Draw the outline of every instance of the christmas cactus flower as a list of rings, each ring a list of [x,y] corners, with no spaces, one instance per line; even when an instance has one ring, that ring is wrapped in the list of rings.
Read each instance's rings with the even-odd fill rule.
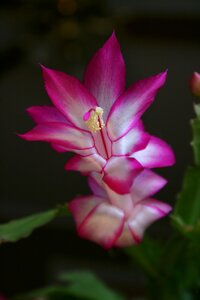
[[[142,239],[145,229],[153,222],[163,217],[171,211],[171,206],[152,198],[152,195],[162,188],[166,183],[165,179],[149,170],[145,169],[135,179],[129,193],[124,195],[118,194],[107,186],[101,179],[99,174],[91,173],[89,180],[89,184],[94,194],[94,195],[76,198],[69,203],[69,208],[75,220],[78,234],[83,238],[87,239],[99,244],[105,248],[108,249],[112,247],[125,247],[140,243]]]
[[[192,75],[192,76],[190,80],[190,87],[194,95],[198,96],[199,98],[200,96],[200,74],[198,72],[194,72]]]
[[[140,119],[143,113],[153,101],[157,92],[165,83],[166,76],[165,72],[137,82],[125,90],[125,67],[119,44],[114,33],[98,51],[91,60],[85,71],[83,83],[71,76],[42,66],[42,69],[46,90],[54,106],[37,106],[28,108],[28,113],[36,123],[36,127],[20,137],[30,141],[42,141],[49,142],[55,150],[60,152],[73,151],[77,155],[64,166],[69,170],[77,170],[87,174],[91,172],[96,172],[100,173],[103,181],[111,188],[120,194],[128,193],[135,177],[145,168],[149,168],[169,166],[174,163],[174,156],[172,150],[165,142],[146,133]]]

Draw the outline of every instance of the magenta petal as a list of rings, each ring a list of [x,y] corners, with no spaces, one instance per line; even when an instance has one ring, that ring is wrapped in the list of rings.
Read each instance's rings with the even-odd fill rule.
[[[172,149],[167,143],[160,139],[156,137],[152,136],[146,148],[133,154],[132,157],[133,157],[141,163],[144,168],[152,168],[161,167],[172,166],[175,162],[175,157]]]
[[[160,88],[164,85],[166,78],[166,71],[157,75],[137,82],[128,89],[123,95],[119,97],[113,105],[109,114],[107,122],[108,133],[112,141],[114,141],[118,139],[124,135],[133,127],[144,112],[150,105],[153,101],[156,94]]]
[[[136,177],[131,188],[131,195],[134,203],[153,195],[159,191],[167,182],[167,180],[153,172],[151,170],[145,169]]]
[[[119,209],[107,203],[102,203],[97,206],[87,217],[78,228],[78,232],[81,237],[88,239],[101,245],[106,249],[108,249],[112,247],[117,239],[121,233],[123,229],[124,223],[124,216],[123,212]]]
[[[150,137],[146,132],[144,132],[141,122],[138,122],[128,133],[121,138],[114,142],[113,141],[112,148],[112,154],[115,155],[130,155],[134,152],[144,149],[147,145],[149,141]]]
[[[71,124],[67,118],[55,108],[50,106],[32,106],[34,107],[30,107],[26,110],[31,117],[35,122],[39,124],[42,123],[51,122],[64,123],[70,125],[72,125]]]
[[[72,158],[66,163],[65,168],[67,170],[72,170],[79,171],[84,173],[95,172],[101,172],[102,170],[102,169],[106,163],[106,160],[105,160],[100,156],[98,154],[94,154],[84,157],[82,157],[77,155]]]
[[[154,199],[148,199],[140,201],[136,206],[131,216],[128,221],[129,227],[134,238],[134,236],[136,236],[141,240],[143,236],[145,229],[154,222],[168,214],[171,210],[171,206],[167,204]]]
[[[91,148],[94,146],[92,137],[89,133],[80,130],[65,124],[61,123],[44,123],[38,125],[28,132],[24,134],[18,135],[22,138],[29,141],[42,141],[60,145],[61,146],[73,149],[86,149]]]
[[[86,112],[92,108],[97,106],[97,102],[93,96],[89,94],[85,87],[81,84],[79,80],[62,72],[56,71],[42,66],[43,75],[47,92],[53,103],[60,112],[76,126],[80,128],[87,129],[84,121],[83,117]]]
[[[120,194],[126,194],[130,192],[130,188],[135,178],[142,170],[142,166],[134,159],[126,157],[111,157],[113,158],[109,159],[104,171],[103,181],[112,189],[116,192]]]
[[[96,99],[97,99],[98,105],[104,109],[104,120],[106,120],[109,111],[111,107],[114,102],[124,90],[125,82],[125,67],[123,58],[120,50],[120,46],[114,32],[104,45],[98,51],[93,57],[87,67],[84,78],[84,84]]]

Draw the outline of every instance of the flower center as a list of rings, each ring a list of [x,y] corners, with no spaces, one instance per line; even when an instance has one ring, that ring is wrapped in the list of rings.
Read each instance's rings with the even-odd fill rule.
[[[83,119],[86,123],[87,126],[90,131],[95,132],[96,132],[102,129],[105,125],[102,117],[103,113],[103,109],[100,107],[96,107],[95,109],[91,109],[87,112],[84,114]]]

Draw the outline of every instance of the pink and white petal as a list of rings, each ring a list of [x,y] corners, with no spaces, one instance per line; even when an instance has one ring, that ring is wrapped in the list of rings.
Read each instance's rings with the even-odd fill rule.
[[[90,134],[90,133],[77,129],[66,124],[60,123],[44,123],[36,126],[31,130],[28,132],[24,134],[20,134],[19,136],[24,139],[30,141],[42,141],[60,145],[61,146],[73,149],[85,149],[92,148],[94,145],[93,140]]]
[[[69,210],[72,214],[76,223],[77,227],[82,223],[85,219],[97,206],[107,200],[104,199],[96,196],[86,196],[84,197],[80,197],[76,198],[69,202],[68,206]]]
[[[153,195],[166,185],[167,181],[166,179],[155,173],[150,170],[146,169],[144,169],[135,179],[131,188],[131,194],[133,202],[134,203]]]
[[[143,169],[141,165],[134,159],[126,157],[120,156],[122,157],[111,157],[108,161],[107,165],[105,166],[104,171],[103,181],[112,189],[116,192],[120,194],[126,194],[130,192],[130,189],[134,179],[142,170]]]
[[[86,89],[79,80],[62,72],[56,71],[42,66],[42,70],[45,83],[45,87],[47,92],[53,103],[60,112],[72,123],[77,127],[84,129],[87,129],[85,123],[83,119],[84,114],[92,108],[97,106],[96,100]]]
[[[122,232],[118,239],[116,241],[114,246],[119,247],[128,247],[130,246],[139,244],[142,241],[136,235],[135,238],[129,228],[127,221],[125,224]]]
[[[115,155],[130,155],[134,152],[144,149],[147,145],[151,136],[148,133],[144,132],[141,122],[138,122],[128,133],[121,138],[116,141],[112,143],[112,154]]]
[[[100,174],[92,172],[88,178],[88,183],[90,188],[94,194],[95,195],[103,198],[107,198],[108,196],[104,188],[103,187],[101,176]]]
[[[48,106],[34,106],[26,109],[27,112],[34,121],[39,124],[42,123],[50,122],[63,123],[70,125],[72,125],[70,121],[61,113],[54,107]]]
[[[115,242],[121,234],[124,224],[125,220],[123,212],[119,209],[107,203],[101,203],[89,214],[78,228],[78,232],[81,237],[88,239],[100,245],[106,249],[111,248],[115,243]]]
[[[167,204],[154,199],[148,199],[138,202],[138,203],[135,207],[131,217],[130,217],[128,221],[129,227],[133,235],[137,236],[140,240],[142,240],[145,229],[154,222],[159,219],[162,218],[168,214],[171,210],[171,206]]]
[[[102,157],[97,154],[93,154],[85,157],[80,157],[82,156],[77,155],[73,157],[67,162],[65,166],[65,170],[70,170],[79,171],[84,173],[95,172],[101,172],[103,167],[105,166],[106,162]]]
[[[143,80],[138,81],[127,90],[124,94],[119,97],[113,105],[109,114],[107,122],[108,134],[112,141],[114,141],[118,139],[127,133],[137,122],[146,109],[150,106],[153,101],[156,94],[160,88],[164,85],[166,78],[166,72],[164,72],[159,74]]]
[[[125,66],[123,58],[120,50],[120,46],[114,32],[102,47],[98,50],[89,63],[85,72],[84,79],[84,84],[94,97],[97,99],[98,105],[104,109],[104,120],[106,121],[109,111],[112,105],[115,101],[122,93],[124,89],[125,85]]]
[[[175,158],[174,153],[172,149],[167,143],[160,139],[156,137],[152,136],[146,148],[140,151],[133,153],[132,157],[133,157],[141,163],[144,168],[153,168],[171,166],[175,163]]]

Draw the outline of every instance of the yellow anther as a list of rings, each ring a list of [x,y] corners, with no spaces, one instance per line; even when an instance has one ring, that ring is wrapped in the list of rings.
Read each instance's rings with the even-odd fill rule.
[[[105,125],[102,118],[103,113],[103,109],[100,107],[95,107],[97,108],[93,109],[89,112],[89,116],[87,120],[85,121],[89,130],[93,132],[95,132],[101,130]]]

